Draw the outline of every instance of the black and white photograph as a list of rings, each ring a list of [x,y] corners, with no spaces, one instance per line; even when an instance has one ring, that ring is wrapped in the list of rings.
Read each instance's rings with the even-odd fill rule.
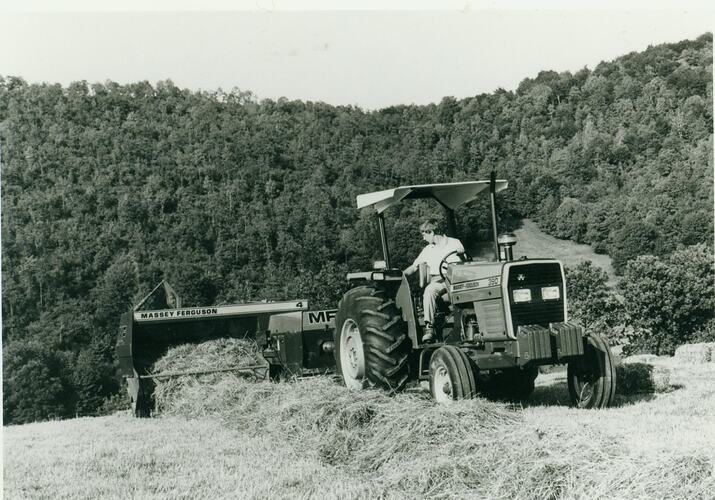
[[[2,497],[8,499],[705,499],[715,499],[715,268],[713,118],[713,7],[708,1],[402,0],[206,0],[149,1],[6,0],[0,7],[0,266],[2,353]]]

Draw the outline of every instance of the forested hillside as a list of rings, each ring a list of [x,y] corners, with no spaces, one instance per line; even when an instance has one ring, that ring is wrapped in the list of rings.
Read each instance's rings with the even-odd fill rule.
[[[494,168],[511,186],[500,199],[501,227],[512,228],[519,218],[530,217],[552,235],[587,243],[612,256],[619,273],[637,255],[667,256],[681,246],[704,243],[711,255],[713,236],[712,34],[694,40],[656,46],[573,74],[548,71],[522,81],[515,93],[502,90],[461,100],[447,97],[433,106],[396,106],[376,111],[313,102],[258,100],[249,92],[191,92],[167,82],[129,84],[77,82],[69,86],[29,84],[16,77],[0,78],[0,136],[2,148],[2,301],[5,422],[94,413],[117,388],[112,350],[118,315],[165,277],[189,305],[217,304],[256,299],[309,298],[313,306],[334,306],[344,287],[344,273],[366,267],[379,250],[375,219],[354,209],[356,194],[407,184],[485,179]],[[415,203],[387,216],[395,263],[403,268],[421,246],[415,220],[430,208]],[[457,221],[471,239],[487,238],[488,212],[478,206]]]

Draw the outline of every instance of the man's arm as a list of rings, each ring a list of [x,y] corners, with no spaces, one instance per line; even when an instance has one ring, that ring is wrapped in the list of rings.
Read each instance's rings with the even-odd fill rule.
[[[457,241],[459,253],[465,253],[465,249],[462,243],[459,239],[455,240]]]
[[[413,264],[404,270],[404,275],[410,275],[417,271],[421,262],[426,262],[425,254],[427,247],[425,247],[420,253],[414,261]]]
[[[465,253],[464,247],[460,240],[456,238],[450,238],[449,245],[448,249],[450,253],[455,251],[461,254]],[[456,255],[452,254],[447,259],[448,262],[457,262],[460,260]]]

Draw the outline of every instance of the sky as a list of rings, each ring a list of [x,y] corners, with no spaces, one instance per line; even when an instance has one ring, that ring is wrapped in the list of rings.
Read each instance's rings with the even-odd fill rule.
[[[501,89],[514,90],[525,77],[535,77],[540,70],[575,71],[657,44],[695,38],[713,28],[713,9],[703,2],[580,2],[463,2],[419,0],[407,4],[394,0],[338,3],[343,10],[324,10],[337,4],[319,1],[291,3],[272,0],[141,2],[134,0],[101,2],[102,13],[95,3],[85,1],[5,0],[0,9],[0,76],[20,76],[30,82],[58,82],[64,85],[74,81],[129,83],[145,79],[152,83],[169,79],[182,88],[209,90],[237,88],[253,92],[258,98],[287,98],[374,109],[400,104],[425,104],[439,101],[446,96],[462,98]]]

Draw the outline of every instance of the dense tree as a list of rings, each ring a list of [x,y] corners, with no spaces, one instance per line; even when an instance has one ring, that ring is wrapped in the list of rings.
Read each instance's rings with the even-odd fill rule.
[[[608,275],[603,269],[593,266],[591,261],[586,261],[572,268],[566,267],[567,292],[570,320],[574,320],[585,328],[589,332],[596,333],[608,339],[613,343],[620,343],[623,339],[626,321],[624,307],[617,297],[615,292],[608,284]]]
[[[645,255],[628,262],[620,287],[624,300],[625,309],[630,325],[636,330],[630,338],[629,351],[645,350],[660,354],[671,354],[678,345],[689,341],[713,320],[715,308],[715,285],[713,281],[715,270],[712,248],[701,244],[680,249],[664,257]]]
[[[58,349],[52,345],[46,345],[39,341],[15,342],[3,345],[3,423],[21,423],[50,418],[61,418],[72,414],[76,397],[71,379],[71,355]]]

